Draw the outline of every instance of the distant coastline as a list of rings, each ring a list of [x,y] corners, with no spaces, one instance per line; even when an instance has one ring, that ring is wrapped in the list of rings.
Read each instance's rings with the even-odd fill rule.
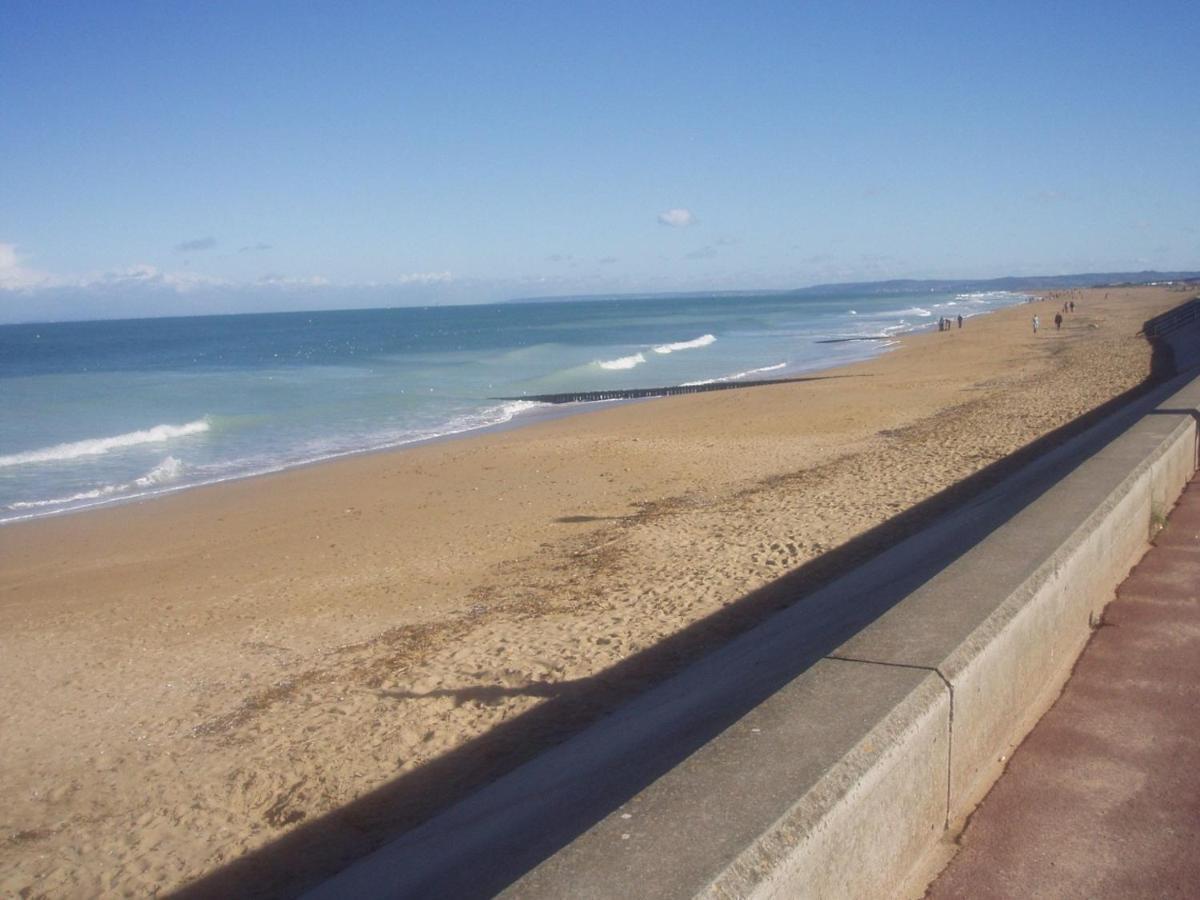
[[[1006,276],[984,279],[895,279],[878,281],[823,283],[799,288],[715,291],[634,292],[615,294],[558,295],[553,296],[513,298],[502,302],[515,304],[572,301],[579,302],[680,297],[730,297],[776,295],[782,297],[828,296],[833,297],[861,295],[942,292],[956,293],[998,291],[1011,292],[1141,286],[1200,281],[1200,271],[1170,271],[1145,270],[1136,272],[1087,273],[1028,276]]]

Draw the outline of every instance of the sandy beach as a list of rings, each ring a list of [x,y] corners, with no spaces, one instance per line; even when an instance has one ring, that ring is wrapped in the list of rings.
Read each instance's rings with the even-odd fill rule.
[[[0,896],[152,896],[190,886],[198,896],[290,894],[424,818],[432,810],[557,740],[721,640],[1001,476],[1010,455],[1146,382],[1154,362],[1141,322],[1196,295],[1166,286],[1068,292],[968,321],[960,331],[907,335],[893,352],[798,383],[634,402],[515,429],[342,460],[126,505],[0,527]],[[1078,304],[1058,332],[1051,321],[1066,298]]]

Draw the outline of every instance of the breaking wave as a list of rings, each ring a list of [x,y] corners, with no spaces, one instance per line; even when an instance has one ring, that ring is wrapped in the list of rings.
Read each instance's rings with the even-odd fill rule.
[[[711,345],[716,342],[717,338],[711,334],[707,334],[689,341],[685,341],[666,344],[655,347],[654,352],[661,354],[667,354],[678,351],[700,348]]]
[[[19,501],[9,504],[6,508],[16,511],[68,505],[90,500],[98,500],[128,493],[135,488],[150,488],[168,484],[178,479],[183,471],[183,465],[180,460],[169,455],[165,460],[148,473],[128,483],[122,484],[106,485],[90,490],[63,497],[30,501]]]
[[[596,364],[601,368],[607,370],[624,370],[631,369],[647,361],[642,353],[638,353],[633,355],[605,361],[598,361]]]
[[[211,428],[208,420],[197,420],[180,426],[163,424],[147,429],[114,436],[59,444],[53,446],[0,457],[0,467],[6,467],[34,463],[70,460],[81,457],[104,454],[112,450],[149,443],[162,443],[175,438],[207,432]]]

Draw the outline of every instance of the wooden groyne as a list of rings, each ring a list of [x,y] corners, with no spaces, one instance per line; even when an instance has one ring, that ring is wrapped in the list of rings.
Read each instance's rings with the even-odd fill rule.
[[[745,388],[860,376],[815,376],[768,380],[719,382],[704,384],[596,391],[590,391],[498,397],[489,399],[503,401],[526,401],[556,404],[637,399],[699,393],[740,388]]]

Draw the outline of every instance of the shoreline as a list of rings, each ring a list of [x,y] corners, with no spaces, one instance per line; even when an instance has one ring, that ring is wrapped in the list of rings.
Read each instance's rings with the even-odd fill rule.
[[[486,398],[498,402],[531,402],[543,407],[519,411],[504,421],[395,444],[343,451],[308,460],[283,463],[275,467],[186,484],[170,485],[128,497],[109,497],[57,510],[19,514],[0,519],[0,529],[44,519],[61,517],[153,501],[195,490],[282,474],[369,455],[393,453],[450,441],[455,441],[537,425],[542,422],[594,411],[592,404],[601,403],[611,406],[676,395],[769,386],[822,377],[839,377],[831,373],[876,359],[897,348],[905,337],[932,333],[932,322],[890,335],[820,340],[814,343],[887,342],[860,358],[831,364],[801,365],[786,368],[780,378],[757,381],[735,381],[718,378],[703,382],[648,388],[581,391],[569,394]],[[981,318],[1029,302],[1018,302],[965,317],[965,321]],[[583,397],[577,402],[539,397]],[[1028,297],[1033,295],[1012,292],[1014,296]]]
[[[1145,381],[1153,365],[1149,345],[1135,334],[1144,320],[1191,297],[1162,287],[1072,293],[1082,304],[1061,332],[1030,333],[1025,303],[970,319],[963,331],[906,335],[894,351],[837,369],[859,377],[628,402],[492,433],[369,454],[131,503],[23,522],[0,530],[0,710],[0,791],[13,801],[0,817],[0,888],[61,893],[175,890],[237,858],[283,841],[295,854],[257,858],[254,882],[263,893],[293,888],[378,841],[628,696],[779,601],[770,591],[795,591],[797,574],[854,565],[860,539],[885,523],[915,528],[953,485]],[[352,836],[339,829],[337,811],[379,796]],[[504,727],[533,710],[561,712],[516,735]],[[744,605],[750,595],[767,597],[756,614]]]

